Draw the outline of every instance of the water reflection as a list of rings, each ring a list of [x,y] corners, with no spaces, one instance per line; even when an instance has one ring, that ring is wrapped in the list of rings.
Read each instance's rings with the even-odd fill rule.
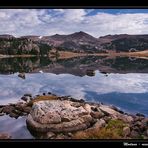
[[[0,59],[0,73],[3,74],[12,74],[17,72],[24,73],[22,72],[29,73],[35,73],[40,71],[58,74],[68,73],[71,74],[78,76],[83,76],[88,74],[89,76],[90,72],[87,71],[90,71],[99,70],[100,72],[105,73],[148,73],[148,60],[146,59],[134,58],[134,62],[131,58],[125,57],[106,57],[90,56],[86,56],[84,57],[80,57],[68,59],[58,59],[55,61],[52,60],[47,57],[41,57],[21,58],[6,58]],[[95,75],[91,71],[91,76]]]
[[[62,95],[71,96],[78,99],[84,99],[88,101],[101,102],[114,105],[127,112],[131,113],[135,113],[139,112],[148,116],[148,110],[147,106],[148,102],[148,61],[145,59],[133,59],[122,57],[111,58],[109,57],[92,57],[80,57],[68,59],[61,59],[53,60],[46,57],[20,58],[10,58],[0,59],[0,104],[6,104],[16,102],[18,102],[22,96],[26,93],[30,93],[34,95],[50,92],[54,93],[58,95]],[[28,139],[33,138],[27,129],[25,119],[25,117],[18,118],[17,120],[9,117],[10,116],[0,116],[0,132],[5,132],[10,133],[13,139]]]
[[[34,139],[33,137],[27,129],[26,124],[26,118],[24,117],[20,117],[17,119],[12,118],[6,115],[5,116],[1,116],[0,119],[0,133],[8,133],[12,138],[13,139]]]
[[[52,92],[61,95],[69,95],[76,98],[81,99],[79,98],[85,99],[91,101],[99,101],[118,106],[127,111],[134,112],[140,112],[148,115],[148,111],[146,105],[148,102],[148,74],[135,73],[123,74],[109,74],[108,77],[98,71],[95,71],[95,76],[91,77],[87,76],[82,77],[76,76],[69,74],[62,74],[58,75],[50,73],[42,73],[26,74],[26,80],[19,78],[17,73],[13,75],[0,75],[0,85],[1,83],[0,92],[0,104],[5,104],[11,102],[17,101],[25,93],[31,93],[34,95],[45,92]]]

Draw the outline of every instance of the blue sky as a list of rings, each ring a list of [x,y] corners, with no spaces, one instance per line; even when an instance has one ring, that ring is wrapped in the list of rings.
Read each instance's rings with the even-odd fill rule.
[[[124,14],[128,13],[132,14],[133,13],[148,13],[148,9],[96,9],[92,11],[91,15],[95,15],[96,13],[101,12],[113,14]]]
[[[110,34],[148,34],[148,9],[0,9],[0,34],[9,34],[13,35],[17,37],[27,35],[37,35],[41,36],[45,35],[62,34],[69,34],[80,31],[83,31],[92,35],[98,37]]]

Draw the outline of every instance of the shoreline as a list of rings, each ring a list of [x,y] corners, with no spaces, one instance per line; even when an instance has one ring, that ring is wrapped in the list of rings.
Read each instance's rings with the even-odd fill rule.
[[[17,57],[15,58],[20,57],[36,57],[38,55],[1,55],[0,53],[0,58],[14,58]]]
[[[126,113],[114,106],[101,103],[88,102],[82,99],[78,100],[73,98],[69,96],[57,96],[51,93],[47,93],[49,94],[37,95],[33,97],[31,94],[25,94],[21,99],[22,101],[17,103],[5,105],[0,105],[0,115],[3,116],[6,114],[13,118],[17,118],[21,116],[25,116],[27,117],[26,121],[27,125],[26,125],[31,134],[35,137],[41,139],[98,139],[102,138],[119,139],[132,139],[136,138],[141,139],[148,139],[148,131],[147,127],[148,123],[148,118],[138,112],[136,115],[130,113]],[[114,135],[112,132],[113,128],[115,133]]]
[[[141,58],[148,59],[148,50],[144,50],[146,51],[134,52],[123,52],[115,53],[117,52],[101,53],[79,53],[64,51],[59,51],[59,54],[58,59],[67,59],[77,57],[92,56],[100,56],[115,57],[130,57]],[[4,55],[0,54],[0,58],[8,58],[23,57],[41,57],[41,55],[26,55],[28,54],[24,55],[26,54],[22,55]],[[45,55],[42,57],[47,57],[51,58],[49,57],[53,58],[54,56],[49,54],[49,56]]]

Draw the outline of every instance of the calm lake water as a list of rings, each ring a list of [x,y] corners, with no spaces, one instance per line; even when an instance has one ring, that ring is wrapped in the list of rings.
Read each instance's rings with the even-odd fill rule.
[[[88,101],[99,102],[116,106],[122,110],[126,112],[135,114],[137,113],[141,113],[148,116],[148,59],[140,59],[120,57],[112,59],[108,57],[82,57],[63,60],[51,59],[43,57],[45,58],[18,58],[0,59],[0,104],[6,104],[14,102],[18,102],[22,96],[26,93],[30,93],[34,95],[50,92],[60,95],[64,96],[65,95],[71,96],[78,99],[84,99]],[[7,116],[0,116],[0,132],[7,132],[11,134],[13,139],[28,139],[33,138],[29,132],[26,127],[25,117],[17,119],[14,119]],[[25,79],[18,77],[19,72],[25,72]],[[90,70],[92,74],[89,74]]]

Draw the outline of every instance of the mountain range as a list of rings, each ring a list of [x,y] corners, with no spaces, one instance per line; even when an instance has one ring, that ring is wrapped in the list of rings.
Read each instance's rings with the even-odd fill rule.
[[[76,32],[72,34],[66,35],[61,35],[57,34],[50,36],[38,36],[34,35],[22,36],[17,38],[13,36],[8,34],[0,35],[0,54],[10,55],[23,54],[45,55],[49,54],[49,53],[52,49],[56,49],[58,51],[66,51],[82,53],[98,53],[119,52],[140,51],[147,50],[148,48],[148,35],[130,35],[126,34],[110,35],[102,36],[98,38],[92,36],[84,32],[80,31],[81,32]]]

